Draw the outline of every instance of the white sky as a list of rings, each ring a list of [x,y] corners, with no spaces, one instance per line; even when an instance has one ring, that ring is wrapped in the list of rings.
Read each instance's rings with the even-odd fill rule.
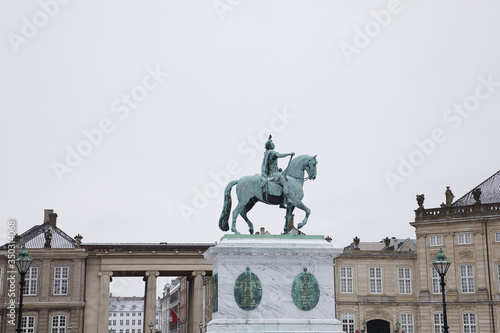
[[[18,220],[20,233],[43,221],[43,209],[54,209],[59,216],[57,225],[70,235],[82,234],[84,242],[216,242],[225,234],[217,228],[223,198],[221,185],[215,185],[210,175],[223,173],[228,163],[237,163],[239,169],[230,176],[231,180],[260,172],[265,140],[271,128],[277,152],[318,155],[318,179],[304,183],[304,202],[312,211],[308,224],[302,229],[306,234],[330,235],[338,248],[348,245],[356,235],[363,241],[378,241],[385,237],[415,238],[410,222],[414,219],[415,194],[426,194],[425,207],[439,207],[449,185],[457,199],[500,169],[500,158],[497,152],[500,96],[500,3],[496,1],[311,1],[192,0],[188,1],[73,1],[63,4],[54,0],[24,1],[7,0],[0,3],[0,67],[0,187],[0,221]],[[274,234],[282,233],[284,210],[259,204],[248,214],[257,229],[263,226]],[[385,177],[388,171],[397,176],[401,158],[410,159],[418,165],[390,186]],[[434,147],[426,146],[426,155],[414,141],[427,142],[435,129],[441,129]],[[100,127],[108,132],[94,137],[92,145],[83,133]],[[68,159],[68,149],[86,153],[80,160]],[[239,217],[238,230],[247,233],[246,223]],[[198,193],[209,189],[213,195],[203,200]],[[461,116],[452,106],[465,104]],[[131,94],[135,95],[129,105],[122,99]],[[296,221],[303,219],[303,212],[296,210]],[[289,159],[282,159],[279,166],[285,167]],[[59,178],[53,168],[59,162]],[[258,136],[256,149],[250,144]],[[150,75],[156,71],[156,82]]]

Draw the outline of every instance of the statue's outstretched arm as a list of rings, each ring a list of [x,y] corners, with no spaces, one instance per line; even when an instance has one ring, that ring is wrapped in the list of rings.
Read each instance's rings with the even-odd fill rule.
[[[289,156],[294,156],[295,154],[293,151],[292,153],[280,154],[279,153],[275,155],[279,158],[281,158]]]

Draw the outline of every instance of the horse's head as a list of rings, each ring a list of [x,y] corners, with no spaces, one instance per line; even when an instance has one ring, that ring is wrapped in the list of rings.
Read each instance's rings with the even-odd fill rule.
[[[314,180],[316,177],[317,170],[316,166],[318,163],[316,157],[318,155],[314,155],[316,156],[310,157],[305,161],[304,168],[308,174],[309,178],[309,179]]]

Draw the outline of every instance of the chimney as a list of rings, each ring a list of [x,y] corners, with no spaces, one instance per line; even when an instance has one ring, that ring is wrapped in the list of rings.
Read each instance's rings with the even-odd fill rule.
[[[55,228],[56,224],[57,216],[59,216],[55,213],[49,213],[49,222],[48,220],[49,225],[54,226]]]
[[[49,221],[49,214],[53,213],[53,209],[45,209],[44,212],[44,223],[50,222]]]

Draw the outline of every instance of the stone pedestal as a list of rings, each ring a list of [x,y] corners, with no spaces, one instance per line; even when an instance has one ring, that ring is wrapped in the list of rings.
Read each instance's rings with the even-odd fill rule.
[[[341,249],[336,249],[321,236],[261,235],[225,235],[217,246],[210,248],[205,254],[205,258],[213,262],[213,281],[212,290],[214,298],[212,304],[212,319],[207,326],[207,332],[342,332],[342,325],[335,317],[334,284],[334,258],[341,253]]]

